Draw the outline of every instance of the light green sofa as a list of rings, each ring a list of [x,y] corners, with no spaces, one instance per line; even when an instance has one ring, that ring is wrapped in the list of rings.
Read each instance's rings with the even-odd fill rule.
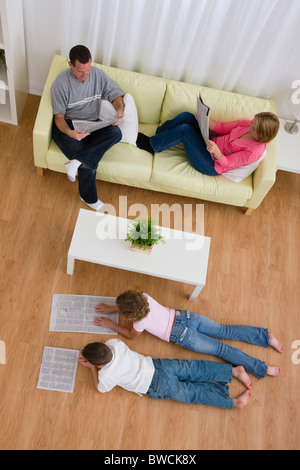
[[[196,171],[189,163],[182,146],[178,146],[153,156],[149,153],[127,143],[118,143],[104,155],[98,166],[97,179],[141,188],[243,207],[248,214],[258,207],[274,183],[276,172],[276,138],[267,147],[266,156],[254,173],[239,183],[235,183],[222,176],[206,176]],[[125,93],[130,93],[134,98],[138,113],[140,131],[150,136],[154,134],[158,125],[184,111],[196,112],[196,100],[200,90],[203,100],[211,107],[210,115],[213,119],[225,122],[252,118],[257,112],[266,111],[276,112],[276,105],[274,101],[251,97],[192,84],[165,79],[97,64],[92,64],[100,68],[112,78]],[[34,160],[39,174],[43,174],[43,168],[66,173],[64,164],[67,160],[51,138],[53,114],[50,95],[50,87],[56,76],[68,66],[68,58],[56,54],[53,59],[42,96],[33,132]]]

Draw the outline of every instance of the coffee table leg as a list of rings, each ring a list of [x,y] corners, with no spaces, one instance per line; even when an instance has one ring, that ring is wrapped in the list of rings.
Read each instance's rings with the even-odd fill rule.
[[[201,285],[196,285],[196,286],[193,292],[190,296],[189,299],[190,301],[194,301],[196,299],[203,287],[203,285],[199,284]]]
[[[75,258],[68,255],[67,270],[67,274],[72,275],[73,275],[74,270]]]

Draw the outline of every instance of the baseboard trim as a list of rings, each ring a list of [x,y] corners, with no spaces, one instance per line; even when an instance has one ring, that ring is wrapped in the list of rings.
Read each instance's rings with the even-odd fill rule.
[[[38,95],[38,96],[42,96],[43,91],[43,87],[35,85],[29,84],[28,86],[28,90],[29,94]]]

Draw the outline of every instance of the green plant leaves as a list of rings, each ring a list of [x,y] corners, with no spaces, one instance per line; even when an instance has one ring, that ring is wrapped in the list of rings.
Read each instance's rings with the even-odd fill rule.
[[[129,224],[127,236],[125,240],[133,243],[141,247],[152,246],[161,242],[165,242],[163,237],[160,232],[159,228],[156,226],[154,221],[150,217],[147,219],[135,219]]]

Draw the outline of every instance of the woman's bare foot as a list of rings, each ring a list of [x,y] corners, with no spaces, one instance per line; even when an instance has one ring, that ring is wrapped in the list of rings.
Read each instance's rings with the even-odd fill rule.
[[[242,382],[249,390],[252,389],[253,385],[252,381],[246,372],[243,366],[238,366],[233,368],[233,376]]]
[[[277,366],[268,366],[267,375],[276,377],[280,375],[281,371],[281,367]]]
[[[283,353],[284,349],[283,345],[275,338],[274,334],[270,332],[269,335],[269,340],[270,346],[271,346],[278,351],[278,352]]]
[[[242,394],[242,395],[235,399],[233,399],[233,407],[239,409],[241,409],[248,405],[250,402],[252,397],[250,392],[248,389],[247,391]]]

